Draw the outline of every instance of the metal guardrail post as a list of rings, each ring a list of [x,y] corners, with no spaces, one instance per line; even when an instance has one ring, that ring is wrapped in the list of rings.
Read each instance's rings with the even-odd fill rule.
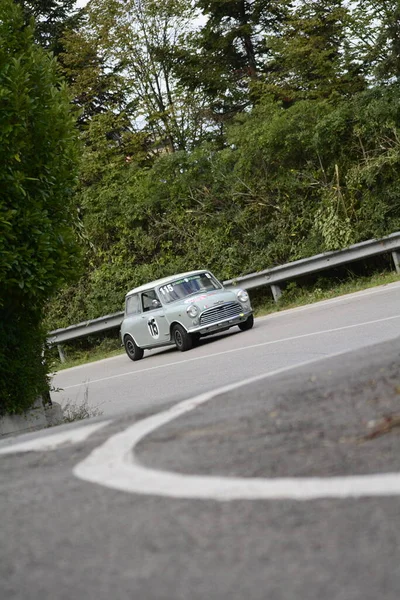
[[[400,274],[400,252],[396,251],[395,251],[393,252],[392,253],[392,257],[394,262],[395,268],[397,273]]]
[[[279,285],[274,284],[270,286],[273,296],[275,302],[279,302],[278,301],[282,295],[282,291]]]
[[[59,355],[60,361],[61,363],[65,363],[66,362],[66,358],[64,353],[63,348],[61,344],[57,344],[57,347]]]

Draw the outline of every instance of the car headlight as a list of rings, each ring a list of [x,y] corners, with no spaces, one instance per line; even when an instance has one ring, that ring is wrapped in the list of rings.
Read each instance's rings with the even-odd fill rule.
[[[189,317],[194,318],[198,315],[199,310],[197,306],[193,304],[191,304],[186,310],[187,313]]]
[[[237,294],[237,296],[240,302],[243,303],[247,303],[249,299],[249,295],[248,295],[247,291],[243,290],[239,290]]]

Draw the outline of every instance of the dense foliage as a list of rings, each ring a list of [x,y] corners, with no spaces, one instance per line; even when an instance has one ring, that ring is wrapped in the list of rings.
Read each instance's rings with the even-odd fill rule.
[[[0,412],[18,412],[31,405],[47,387],[46,372],[42,356],[45,338],[41,325],[45,304],[56,289],[76,274],[78,250],[73,229],[72,195],[75,183],[77,144],[67,90],[61,82],[56,61],[34,42],[34,30],[29,26],[25,26],[21,9],[10,0],[0,0],[0,339]]]
[[[266,97],[250,114],[244,115],[229,129],[226,148],[219,150],[206,143],[190,153],[177,152],[159,157],[149,169],[105,155],[103,168],[95,173],[81,172],[92,183],[80,191],[84,229],[91,234],[87,242],[87,277],[76,287],[64,291],[64,304],[60,298],[52,308],[59,311],[55,322],[66,324],[120,309],[123,296],[127,289],[148,279],[192,268],[210,266],[222,279],[336,248],[398,230],[400,223],[400,194],[398,174],[400,157],[397,131],[400,114],[400,101],[397,89],[376,88],[335,104],[323,100],[311,104],[304,100],[287,109]],[[84,165],[94,167],[88,158]]]
[[[188,269],[207,266],[224,279],[382,235],[400,229],[399,150],[399,51],[397,32],[400,3],[321,1],[292,3],[263,0],[211,0],[155,2],[91,0],[85,25],[67,36],[63,61],[83,117],[80,122],[85,148],[81,162],[80,183],[76,198],[80,208],[82,245],[85,251],[85,275],[76,286],[65,288],[49,308],[47,327],[54,328],[121,309],[126,290],[149,279]],[[93,58],[82,66],[82,48]]]

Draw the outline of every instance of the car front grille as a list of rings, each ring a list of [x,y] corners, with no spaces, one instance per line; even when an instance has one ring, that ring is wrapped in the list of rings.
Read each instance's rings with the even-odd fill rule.
[[[207,325],[218,322],[222,320],[232,318],[237,316],[243,312],[242,306],[236,302],[229,302],[224,304],[208,309],[203,312],[200,317],[200,325]]]

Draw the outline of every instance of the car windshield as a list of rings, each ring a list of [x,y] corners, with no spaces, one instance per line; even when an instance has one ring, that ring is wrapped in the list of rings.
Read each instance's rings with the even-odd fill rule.
[[[164,304],[183,299],[195,294],[213,291],[221,288],[221,284],[209,273],[202,273],[198,274],[193,274],[164,285],[159,288],[160,296]]]

